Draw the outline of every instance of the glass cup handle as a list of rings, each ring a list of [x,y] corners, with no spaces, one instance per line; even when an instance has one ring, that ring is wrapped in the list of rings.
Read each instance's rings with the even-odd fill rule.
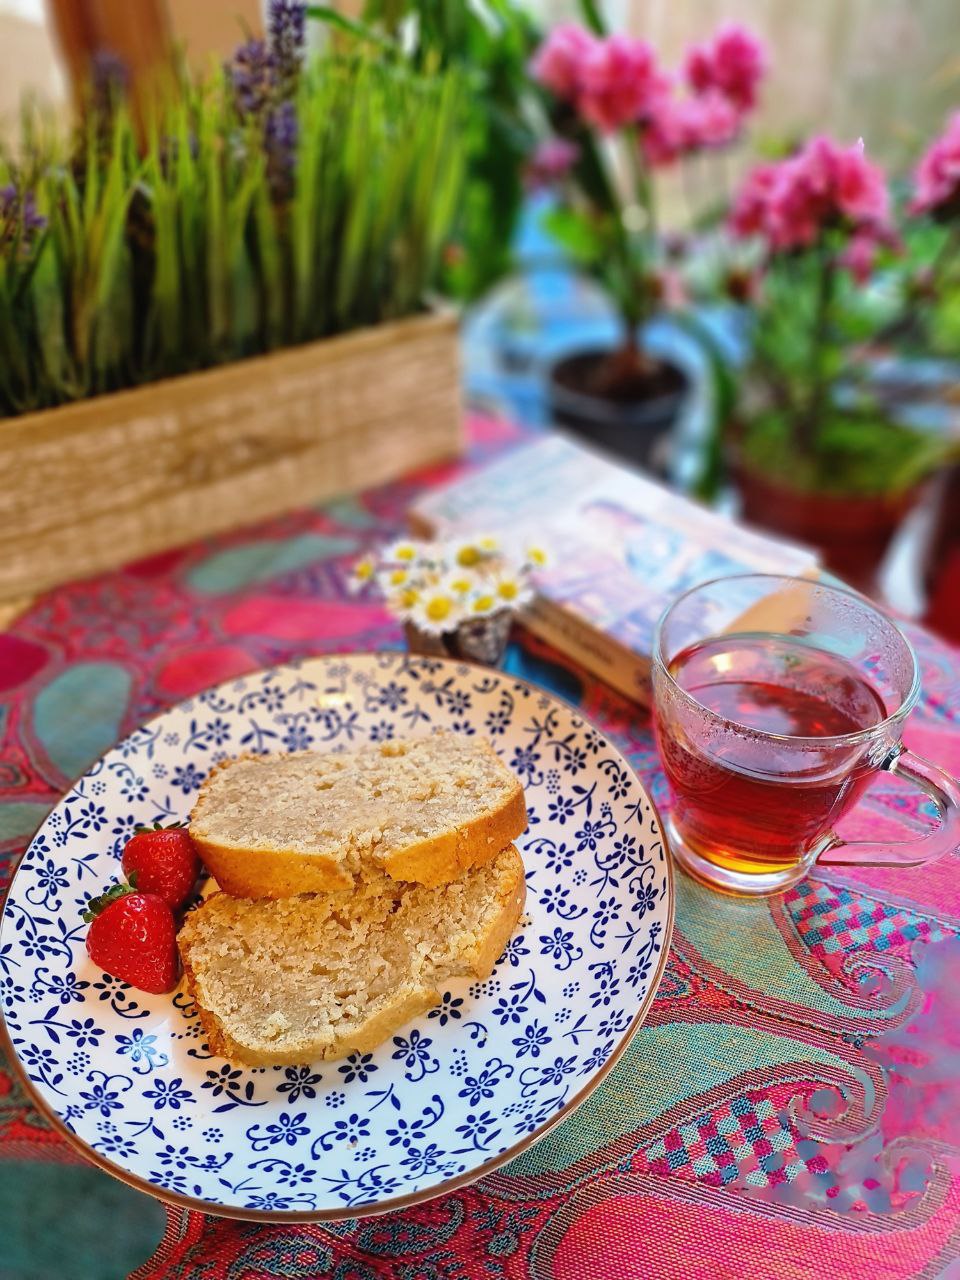
[[[890,754],[880,767],[886,771],[897,774],[912,782],[932,799],[939,812],[940,822],[936,828],[911,840],[882,842],[860,841],[845,842],[835,835],[832,842],[816,860],[818,865],[833,866],[917,866],[955,851],[960,843],[960,785],[940,767],[903,747]]]

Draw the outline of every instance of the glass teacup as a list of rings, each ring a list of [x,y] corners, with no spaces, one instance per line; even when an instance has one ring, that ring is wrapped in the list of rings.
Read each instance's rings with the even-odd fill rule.
[[[782,890],[801,879],[815,861],[831,865],[916,865],[950,852],[960,843],[960,787],[942,770],[902,745],[903,724],[920,696],[919,668],[913,649],[900,629],[864,598],[849,590],[814,580],[755,574],[730,577],[702,584],[679,597],[662,616],[654,639],[653,682],[657,742],[674,801],[665,825],[677,861],[699,880],[732,893],[761,894]],[[884,843],[843,841],[833,829],[882,769],[911,780],[934,800],[940,814],[940,827],[913,840]]]

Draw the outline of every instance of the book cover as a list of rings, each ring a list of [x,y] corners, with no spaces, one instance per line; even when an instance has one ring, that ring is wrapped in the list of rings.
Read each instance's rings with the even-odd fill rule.
[[[513,451],[497,462],[422,497],[410,511],[411,524],[422,534],[443,537],[465,531],[488,531],[545,542],[552,553],[549,567],[537,575],[537,599],[523,620],[530,629],[630,697],[646,701],[654,626],[667,603],[690,587],[713,578],[748,572],[769,572],[800,575],[817,570],[813,552],[753,531],[559,435],[553,434]]]

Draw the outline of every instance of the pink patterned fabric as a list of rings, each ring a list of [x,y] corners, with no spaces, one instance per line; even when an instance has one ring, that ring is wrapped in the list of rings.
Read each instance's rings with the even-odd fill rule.
[[[960,935],[960,879],[953,859],[921,871],[872,871],[811,879],[780,898],[754,904],[721,899],[678,876],[677,926],[670,963],[647,1023],[607,1080],[570,1119],[508,1167],[470,1187],[404,1213],[331,1225],[257,1226],[171,1209],[164,1243],[135,1275],[143,1280],[204,1276],[206,1280],[488,1278],[683,1277],[938,1277],[960,1261],[960,1161],[953,1005],[948,988]],[[74,774],[142,718],[213,682],[302,653],[396,646],[400,634],[378,605],[348,600],[344,574],[355,557],[398,531],[413,495],[451,473],[444,466],[381,489],[158,556],[44,596],[0,636],[0,886],[34,829]],[[619,741],[660,805],[667,802],[647,720],[640,712],[531,637],[511,657],[516,669],[573,699]],[[911,745],[955,770],[960,769],[960,655],[915,630],[926,694],[907,735]],[[45,1127],[0,1061],[0,1161],[77,1159]],[[885,777],[858,812],[859,834],[891,838],[930,820],[922,799]],[[469,465],[518,442],[518,433],[505,423],[475,418]],[[910,1152],[911,1176],[885,1184],[885,1146]],[[814,1125],[840,1091],[845,1101],[839,1119]]]

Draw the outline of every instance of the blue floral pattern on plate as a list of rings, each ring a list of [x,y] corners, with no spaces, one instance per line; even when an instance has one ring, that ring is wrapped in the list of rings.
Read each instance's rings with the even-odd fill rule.
[[[347,1217],[434,1194],[496,1166],[579,1102],[627,1039],[656,987],[669,943],[672,883],[657,816],[629,764],[580,714],[529,684],[479,668],[394,653],[320,658],[236,680],[203,693],[142,726],[93,766],[54,810],[31,844],[17,872],[4,910],[0,951],[0,1003],[17,1058],[43,1103],[77,1139],[122,1176],[235,1216]],[[488,981],[452,981],[439,1006],[407,1025],[375,1052],[301,1067],[245,1069],[210,1055],[188,995],[149,997],[100,972],[85,955],[84,901],[117,875],[119,853],[134,824],[185,820],[208,768],[227,753],[316,749],[341,751],[388,736],[417,735],[455,726],[485,735],[525,785],[531,825],[520,841],[529,886],[525,914]]]

